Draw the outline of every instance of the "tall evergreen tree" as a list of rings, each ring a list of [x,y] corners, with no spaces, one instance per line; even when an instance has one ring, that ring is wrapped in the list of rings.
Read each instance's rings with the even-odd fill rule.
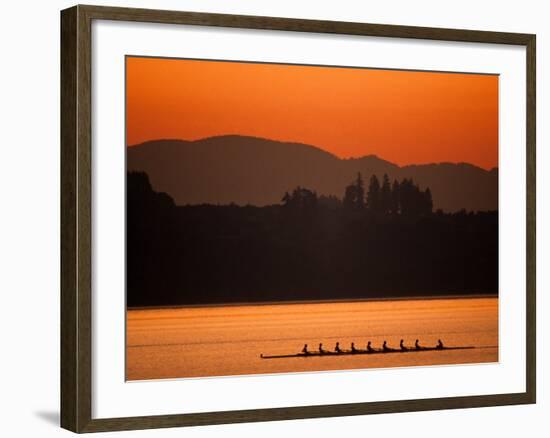
[[[380,194],[380,203],[381,211],[385,214],[389,214],[391,210],[392,204],[392,196],[390,182],[388,175],[384,173]]]
[[[356,192],[356,188],[354,184],[349,184],[345,189],[343,204],[346,209],[353,209],[355,205]]]
[[[377,176],[373,174],[370,179],[367,195],[366,205],[369,210],[376,213],[380,212],[380,184]]]
[[[364,185],[361,173],[358,173],[356,180],[352,181],[345,189],[344,200],[343,202],[345,207],[349,209],[362,209],[364,206]]]
[[[411,179],[404,178],[399,185],[399,202],[400,214],[411,217],[418,217],[431,214],[433,209],[433,204],[431,192],[429,188],[427,188],[423,191],[421,191],[419,186]]]
[[[414,214],[415,208],[415,187],[412,179],[404,178],[401,182],[399,186],[400,202],[400,211],[402,215],[410,216]]]
[[[427,187],[424,193],[425,203],[425,214],[431,214],[433,210],[433,203],[431,191],[429,187]]]
[[[392,186],[391,197],[391,213],[394,214],[399,214],[400,212],[400,202],[399,198],[400,198],[399,192],[400,188],[399,182],[395,179]]]

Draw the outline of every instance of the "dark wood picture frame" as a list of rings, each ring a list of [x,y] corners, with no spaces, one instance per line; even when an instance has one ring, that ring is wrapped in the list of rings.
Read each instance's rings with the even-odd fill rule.
[[[510,33],[294,19],[283,18],[88,6],[78,6],[61,11],[61,426],[75,432],[90,432],[297,419],[492,406],[536,403],[536,349],[535,220],[536,212],[535,193],[536,167],[535,144],[536,78],[535,74],[536,36],[531,34]],[[526,103],[527,193],[526,214],[527,224],[526,247],[527,260],[526,309],[526,391],[521,393],[313,406],[120,418],[92,419],[92,335],[91,258],[92,236],[91,194],[92,168],[91,143],[91,25],[93,20],[110,20],[304,32],[501,44],[526,46]]]

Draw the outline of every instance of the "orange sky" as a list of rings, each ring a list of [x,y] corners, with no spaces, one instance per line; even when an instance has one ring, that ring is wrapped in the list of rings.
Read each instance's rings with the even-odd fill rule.
[[[343,158],[373,154],[399,165],[434,162],[468,162],[484,168],[498,166],[498,76],[283,65],[128,57],[127,61],[127,141],[130,146],[148,140],[170,138],[192,140],[216,135],[239,134],[312,144]]]

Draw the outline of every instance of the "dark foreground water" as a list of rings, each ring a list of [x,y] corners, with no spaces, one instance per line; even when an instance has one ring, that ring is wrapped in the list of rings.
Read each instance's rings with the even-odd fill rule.
[[[137,380],[185,377],[216,376],[331,370],[490,362],[498,362],[498,298],[460,298],[456,299],[438,299],[329,303],[291,304],[136,310],[129,310],[127,316],[127,380]],[[385,339],[391,347],[397,347],[402,337],[407,345],[413,345],[417,337],[424,346],[434,345],[440,337],[447,346],[475,346],[480,348],[466,350],[419,352],[400,354],[272,359],[261,359],[260,354],[286,354],[299,352],[306,342],[313,351],[321,341],[325,349],[333,349],[336,340],[346,349],[353,340],[358,348],[364,348],[369,339],[378,348]]]

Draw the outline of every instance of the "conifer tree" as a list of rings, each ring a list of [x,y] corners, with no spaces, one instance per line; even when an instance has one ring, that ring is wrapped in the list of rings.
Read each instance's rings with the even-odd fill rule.
[[[392,196],[390,182],[388,175],[384,173],[382,185],[380,193],[380,203],[381,211],[385,214],[389,214],[391,210],[392,202]]]
[[[400,212],[400,193],[399,195],[400,187],[399,182],[395,179],[392,186],[391,197],[391,213],[394,214],[399,214]]]
[[[380,184],[377,176],[373,174],[370,179],[367,195],[366,205],[368,210],[372,212],[376,213],[380,212]]]

